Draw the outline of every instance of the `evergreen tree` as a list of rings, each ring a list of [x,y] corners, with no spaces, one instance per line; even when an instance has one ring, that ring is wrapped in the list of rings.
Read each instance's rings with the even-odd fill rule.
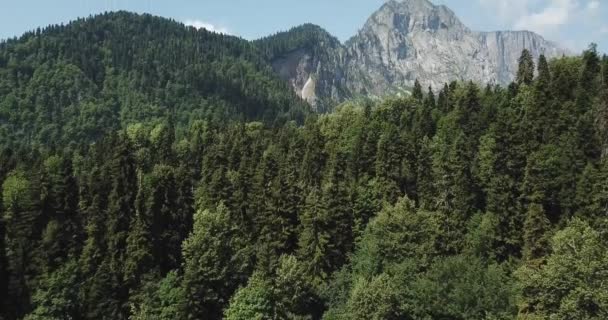
[[[382,191],[381,192],[382,197],[387,201],[392,203],[398,198],[401,192],[402,178],[401,168],[402,164],[401,146],[399,134],[396,127],[388,125],[384,130],[379,140],[376,155],[375,172],[377,173],[378,183]]]
[[[433,207],[433,196],[435,195],[433,175],[433,157],[432,140],[425,136],[421,141],[417,159],[417,172],[416,189],[417,203],[421,208],[430,209]]]
[[[53,273],[42,279],[32,299],[34,306],[34,310],[23,319],[72,319],[79,318],[78,285],[80,278],[76,261],[70,260]]]
[[[269,281],[263,278],[263,276],[259,274],[254,274],[249,280],[248,285],[238,290],[232,298],[229,305],[224,314],[225,319],[230,320],[268,319],[270,319],[274,317],[272,292]]]
[[[519,314],[526,317],[550,317],[580,319],[602,319],[608,315],[608,308],[606,297],[607,288],[603,276],[597,276],[607,272],[605,241],[601,240],[600,233],[581,220],[573,219],[566,228],[556,233],[551,240],[551,254],[546,257],[546,264],[540,267],[530,266],[525,265],[517,271],[516,275],[520,282],[519,289],[522,299]]]
[[[342,151],[336,151],[331,157],[328,166],[328,171],[322,191],[322,202],[328,216],[328,224],[329,242],[331,246],[326,256],[327,263],[332,271],[338,269],[346,262],[347,254],[352,251],[354,242],[353,231],[354,222],[350,194],[348,186],[348,176],[345,170],[347,167],[346,163],[347,157]]]
[[[535,83],[538,89],[543,92],[550,89],[551,83],[551,74],[550,70],[549,65],[545,56],[542,53],[539,57],[537,71],[538,71],[538,75]]]
[[[156,279],[146,280],[135,299],[131,304],[131,314],[129,319],[140,320],[152,319],[167,320],[183,318],[185,313],[185,293],[184,289],[181,285],[181,277],[174,271],[168,273],[166,277],[157,282]]]
[[[531,204],[528,209],[528,211],[524,225],[524,235],[523,258],[529,261],[543,258],[547,253],[547,249],[549,245],[548,233],[550,226],[550,224],[541,205],[537,204]]]
[[[317,122],[313,120],[309,120],[307,123],[305,136],[306,144],[304,156],[302,162],[301,178],[307,185],[314,186],[320,186],[321,182],[322,170],[325,165],[326,157],[324,150],[325,140],[321,133]]]
[[[535,71],[534,59],[531,54],[529,50],[524,49],[519,59],[519,66],[517,74],[516,79],[517,84],[521,85],[523,84],[527,85],[531,85],[533,81],[534,77],[534,69]]]
[[[125,317],[128,313],[126,302],[128,297],[128,288],[125,282],[126,275],[124,271],[124,264],[126,260],[127,246],[127,240],[130,226],[134,216],[134,203],[137,187],[137,180],[134,161],[128,140],[123,137],[118,137],[117,145],[115,148],[112,161],[110,167],[112,178],[112,189],[109,196],[106,226],[107,238],[107,253],[105,257],[111,280],[110,286],[113,288],[112,299],[116,304],[109,306],[111,315],[121,318]]]
[[[301,222],[301,232],[299,238],[298,257],[307,264],[307,272],[317,281],[322,281],[326,279],[333,270],[333,266],[328,258],[333,250],[335,250],[334,245],[331,241],[332,234],[330,229],[332,221],[327,209],[322,201],[321,191],[313,189],[307,197],[305,203],[304,209],[300,218]]]
[[[450,96],[451,98],[451,92],[449,87],[447,82],[439,93],[437,100],[437,106],[440,111],[444,114],[446,114],[452,110],[451,101]]]
[[[421,84],[419,83],[418,79],[416,79],[412,91],[412,96],[416,101],[421,102],[423,101],[424,96]]]
[[[30,296],[33,292],[34,286],[33,280],[36,274],[43,270],[35,270],[40,267],[35,263],[36,256],[41,253],[36,248],[36,234],[41,231],[41,213],[37,208],[33,183],[23,171],[11,171],[3,182],[2,189],[3,218],[5,229],[6,251],[8,278],[8,289],[9,303],[4,303],[7,307],[6,314],[13,319],[23,316],[30,309]]]
[[[231,296],[244,281],[250,267],[250,259],[246,249],[246,244],[236,225],[231,223],[230,215],[225,205],[221,204],[213,211],[206,210],[196,212],[194,220],[194,229],[190,235],[184,242],[182,247],[184,260],[183,270],[184,276],[182,284],[186,295],[187,319],[199,319],[203,317],[211,319],[219,319]]]

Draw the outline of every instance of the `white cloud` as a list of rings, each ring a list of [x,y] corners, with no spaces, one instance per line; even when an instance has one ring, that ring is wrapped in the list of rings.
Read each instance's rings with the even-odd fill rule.
[[[557,41],[566,46],[581,49],[591,42],[599,42],[598,37],[604,37],[608,32],[604,17],[605,15],[604,0],[477,0],[492,17],[495,21],[500,22],[501,28],[508,28],[518,30],[529,30],[540,34],[546,38]]]
[[[587,9],[590,10],[597,10],[600,6],[600,1],[598,0],[591,0],[587,5]]]
[[[535,31],[541,33],[545,33],[553,31],[569,22],[579,5],[578,1],[574,0],[551,0],[549,5],[536,12],[521,16],[514,24],[514,27],[518,29],[525,29]]]
[[[188,26],[191,26],[197,29],[205,29],[209,31],[218,33],[227,34],[229,35],[233,33],[231,33],[228,28],[215,25],[214,24],[199,20],[186,20],[185,19],[184,24]]]
[[[492,14],[496,14],[499,19],[504,23],[510,24],[518,17],[528,14],[528,9],[531,4],[534,0],[479,0],[482,6],[483,6]]]

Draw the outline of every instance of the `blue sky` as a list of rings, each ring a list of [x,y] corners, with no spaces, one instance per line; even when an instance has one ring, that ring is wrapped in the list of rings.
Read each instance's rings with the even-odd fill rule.
[[[171,18],[194,25],[237,35],[249,39],[253,39],[308,22],[320,25],[344,41],[356,33],[372,12],[381,6],[385,0],[175,0],[0,0],[0,38],[13,37],[39,26],[69,21],[75,18],[110,10],[125,10],[150,13]],[[454,10],[464,23],[473,29],[481,31],[523,29],[531,30],[574,50],[582,50],[591,42],[596,42],[602,52],[608,52],[608,19],[601,17],[608,17],[608,1],[604,0],[431,0],[436,4],[444,4]]]

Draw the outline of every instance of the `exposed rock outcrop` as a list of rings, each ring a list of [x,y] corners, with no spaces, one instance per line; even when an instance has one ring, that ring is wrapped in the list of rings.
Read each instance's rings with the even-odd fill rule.
[[[464,25],[450,9],[442,5],[435,5],[426,0],[390,0],[372,15],[356,36],[342,44],[322,29],[314,26],[317,36],[305,42],[307,46],[301,46],[277,55],[273,60],[273,67],[282,77],[290,82],[298,94],[322,111],[326,109],[328,101],[338,102],[359,95],[369,95],[380,96],[410,88],[417,78],[423,86],[439,87],[454,80],[470,80],[483,84],[507,84],[514,80],[518,65],[518,59],[523,49],[528,49],[536,59],[541,53],[550,58],[568,54],[566,50],[534,33],[526,31],[475,32]],[[265,41],[273,41],[271,36]],[[289,37],[288,33],[280,36]]]

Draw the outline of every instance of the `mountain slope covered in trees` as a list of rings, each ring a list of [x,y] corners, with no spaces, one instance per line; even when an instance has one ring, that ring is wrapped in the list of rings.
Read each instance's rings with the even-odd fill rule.
[[[113,13],[29,34],[0,46],[0,319],[583,319],[608,318],[608,160],[608,59],[591,46],[582,56],[535,62],[529,51],[522,54],[516,81],[507,87],[481,87],[471,82],[453,82],[434,92],[415,83],[411,97],[364,103],[346,103],[329,115],[310,114],[288,86],[276,79],[265,59],[273,51],[254,48],[246,41],[196,30],[156,17]]]
[[[167,19],[124,12],[116,12],[78,20],[67,25],[51,26],[0,44],[0,139],[2,143],[57,145],[66,145],[71,142],[93,141],[112,131],[137,122],[153,122],[170,117],[180,128],[198,120],[210,120],[216,123],[231,120],[261,120],[267,123],[290,120],[302,121],[309,106],[288,89],[287,85],[276,76],[264,57],[252,43],[238,38],[195,29]]]

